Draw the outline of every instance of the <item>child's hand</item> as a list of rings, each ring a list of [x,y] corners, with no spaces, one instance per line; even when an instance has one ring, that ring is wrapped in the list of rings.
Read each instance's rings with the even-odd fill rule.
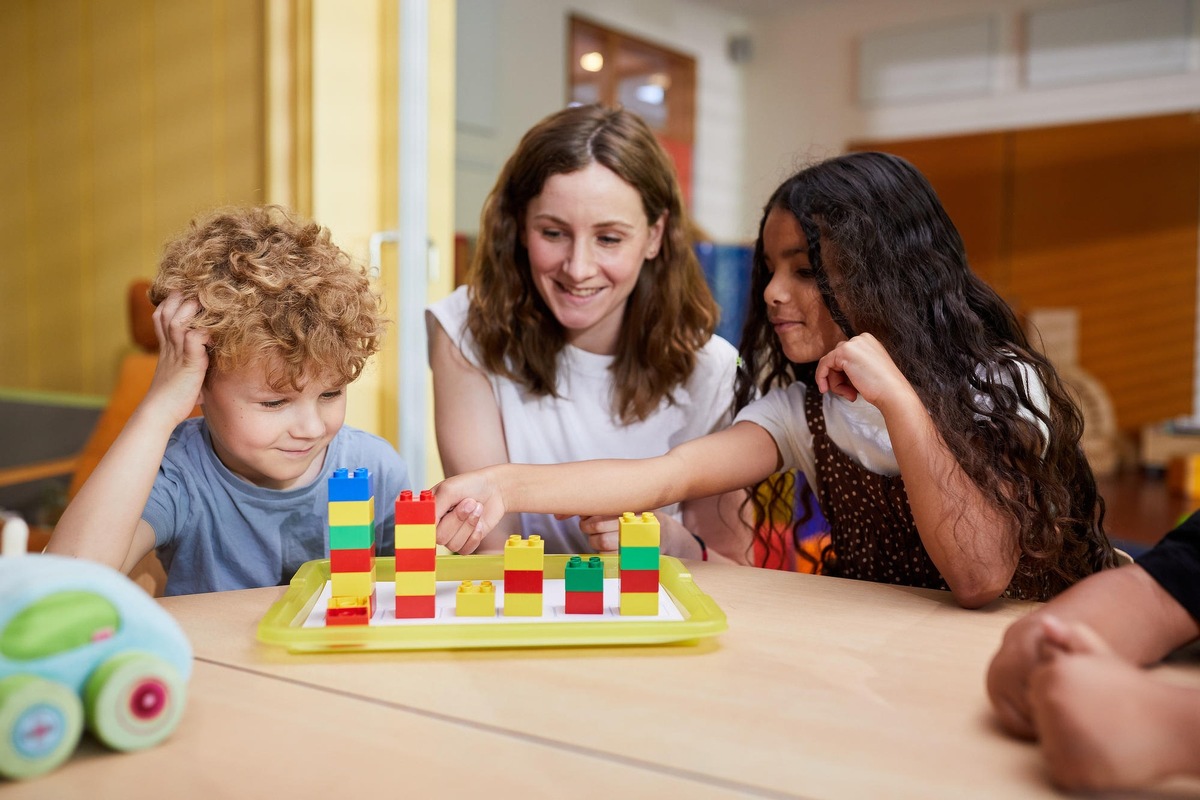
[[[1075,653],[1059,650],[1032,672],[1030,679],[1030,704],[1052,781],[1061,788],[1094,790],[1128,788],[1145,785],[1171,773],[1179,748],[1194,746],[1173,735],[1168,722],[1177,705],[1174,692],[1187,690],[1156,681],[1144,671],[1110,654]]]
[[[1013,736],[1032,740],[1036,735],[1028,699],[1028,683],[1029,675],[1039,661],[1044,631],[1038,616],[1030,615],[1019,620],[1007,629],[1000,648],[991,661],[986,678],[987,691],[1001,727]]]
[[[910,384],[899,370],[882,344],[870,333],[862,333],[846,341],[840,342],[819,361],[815,375],[818,387],[822,393],[831,392],[852,402],[860,395],[878,408],[881,400],[897,396],[904,390],[912,391]]]
[[[184,301],[178,292],[173,292],[154,310],[153,319],[160,348],[155,372],[144,402],[161,410],[176,422],[186,419],[199,400],[209,361],[206,347],[209,342],[208,332],[192,329],[191,322],[199,310],[198,302],[191,299]]]
[[[446,479],[433,488],[437,518],[437,542],[456,553],[467,554],[475,551],[487,534],[498,524],[506,512],[504,500],[499,490],[489,478],[487,470],[479,470]]]

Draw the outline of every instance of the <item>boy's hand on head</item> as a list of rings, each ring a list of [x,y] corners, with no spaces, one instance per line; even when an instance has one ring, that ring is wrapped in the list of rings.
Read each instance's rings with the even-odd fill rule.
[[[194,299],[184,300],[178,292],[172,292],[154,311],[153,320],[159,345],[159,355],[154,375],[145,402],[160,408],[176,422],[186,419],[198,402],[209,363],[207,348],[209,337],[207,332],[193,329],[190,324],[199,311],[199,305]]]
[[[831,392],[852,402],[860,395],[877,407],[884,401],[898,395],[905,390],[912,392],[911,386],[899,370],[882,344],[872,334],[864,333],[839,343],[828,353],[820,359],[815,375],[818,387],[822,393]]]

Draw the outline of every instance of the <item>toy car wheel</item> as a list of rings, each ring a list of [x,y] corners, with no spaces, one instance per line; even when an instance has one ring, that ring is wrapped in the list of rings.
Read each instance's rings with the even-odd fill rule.
[[[112,657],[99,666],[89,678],[85,687],[84,698],[89,726],[98,739],[113,749],[127,751],[150,747],[162,741],[175,729],[181,717],[186,700],[186,688],[176,669],[163,659],[146,653],[128,652]]]
[[[0,775],[12,779],[30,778],[55,769],[72,754],[80,738],[83,724],[83,711],[81,701],[70,688],[35,676],[17,675],[0,680]]]

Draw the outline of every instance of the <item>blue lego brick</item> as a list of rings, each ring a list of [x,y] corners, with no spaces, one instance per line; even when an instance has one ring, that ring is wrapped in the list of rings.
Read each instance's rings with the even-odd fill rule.
[[[368,468],[358,468],[351,475],[347,468],[337,468],[328,479],[328,498],[330,502],[352,501],[360,501],[372,499],[370,474]]]

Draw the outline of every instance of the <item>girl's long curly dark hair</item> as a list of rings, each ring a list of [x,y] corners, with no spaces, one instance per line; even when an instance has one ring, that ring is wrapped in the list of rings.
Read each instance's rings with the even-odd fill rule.
[[[807,241],[809,262],[830,312],[848,334],[867,331],[877,337],[922,400],[948,449],[986,498],[1017,525],[1021,555],[1009,592],[1020,597],[1049,598],[1090,573],[1114,564],[1113,551],[1103,531],[1104,504],[1080,445],[1083,417],[1048,360],[1030,345],[1009,305],[969,269],[962,240],[925,177],[907,161],[893,155],[873,152],[844,155],[807,167],[780,185],[765,207],[754,254],[751,301],[739,351],[744,364],[735,387],[735,412],[771,389],[811,378],[814,366],[789,362],[768,320],[762,297],[770,276],[764,261],[762,232],[768,213],[779,208],[798,219]],[[1046,388],[1050,408],[1044,414],[1027,394],[1022,365],[1034,372]],[[761,512],[764,499],[752,491],[750,500]],[[1031,413],[1049,434],[1020,413]]]

